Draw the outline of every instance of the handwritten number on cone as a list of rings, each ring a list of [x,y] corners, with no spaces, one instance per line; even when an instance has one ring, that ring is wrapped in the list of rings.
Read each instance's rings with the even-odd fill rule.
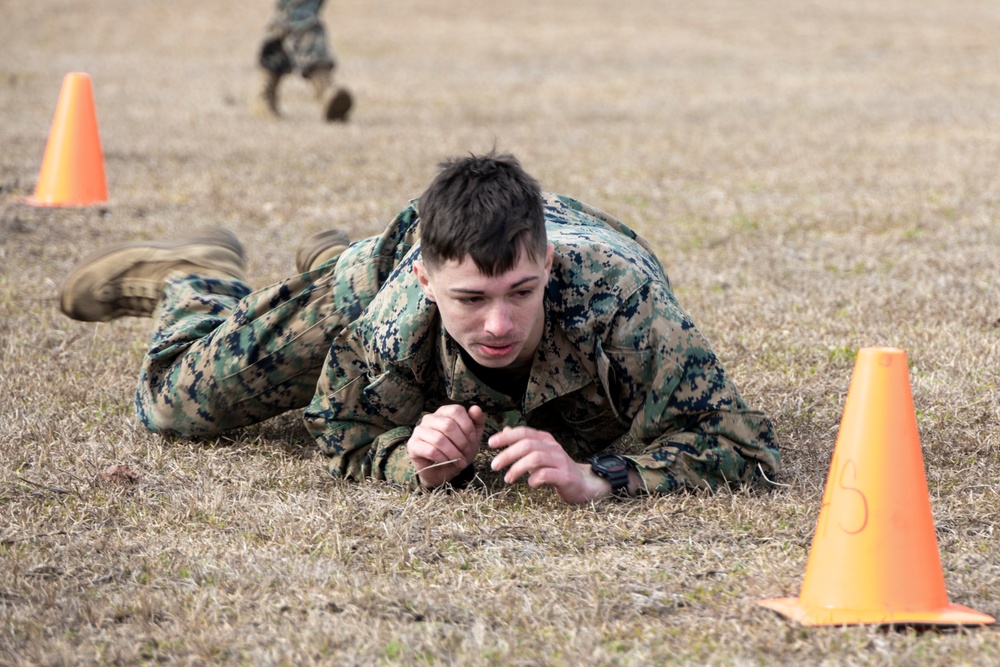
[[[845,484],[845,478],[850,467],[852,483],[857,476],[855,462],[848,460],[844,465],[841,471],[839,483],[840,488],[846,491],[852,491],[858,494],[862,504],[863,510],[863,517],[858,527],[851,531],[842,524],[840,526],[846,533],[852,535],[860,533],[866,528],[869,516],[867,499],[863,492],[858,489]]]
[[[848,482],[853,483],[857,477],[856,464],[848,459],[841,468],[837,488],[846,491],[856,493],[861,502],[862,510],[862,516],[859,524],[852,529],[840,523],[839,528],[849,535],[855,535],[864,531],[867,526],[869,515],[867,496],[859,489],[848,485]],[[821,506],[821,518],[823,519],[822,532],[825,536],[828,514],[825,510],[833,501],[834,489],[828,489]]]

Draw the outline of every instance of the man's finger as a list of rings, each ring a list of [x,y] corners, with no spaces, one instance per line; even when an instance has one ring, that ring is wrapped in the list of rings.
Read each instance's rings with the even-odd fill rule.
[[[505,482],[509,483],[513,483],[525,475],[532,475],[547,467],[548,463],[543,452],[535,451],[529,452],[515,461],[504,475]]]
[[[468,415],[472,421],[473,425],[477,432],[481,432],[481,431],[485,425],[486,419],[486,415],[482,408],[477,405],[472,405],[468,411]]]
[[[508,447],[523,439],[531,437],[539,432],[527,426],[519,426],[515,427],[506,427],[501,431],[496,433],[489,438],[488,444],[491,448]]]
[[[411,457],[422,458],[437,463],[456,458],[465,460],[464,453],[449,439],[437,431],[422,432],[415,430],[407,446]]]
[[[526,454],[531,445],[526,441],[521,440],[507,446],[492,459],[491,468],[496,471],[507,467],[513,464]]]
[[[430,427],[440,431],[460,446],[471,440],[477,440],[477,428],[464,406],[456,405],[449,405],[438,409],[435,413],[425,416],[424,421]]]
[[[540,475],[542,479],[551,476],[544,473],[551,470],[556,471],[560,461],[544,450],[530,449],[522,456],[511,464],[510,468],[504,476],[505,483],[512,484],[525,475],[529,476],[535,483],[530,486],[537,488],[539,484],[544,483],[534,478]]]

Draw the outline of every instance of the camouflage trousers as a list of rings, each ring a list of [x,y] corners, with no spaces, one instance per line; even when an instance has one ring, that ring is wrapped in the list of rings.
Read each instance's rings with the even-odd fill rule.
[[[138,419],[151,431],[182,436],[212,436],[227,430],[259,422],[288,410],[305,407],[311,401],[333,337],[347,324],[357,318],[378,291],[370,265],[383,260],[352,251],[351,255],[362,257],[338,273],[337,260],[255,292],[242,281],[200,278],[194,275],[169,279],[157,312],[155,329],[141,369],[135,402]]]
[[[320,19],[320,11],[325,0],[277,0],[275,11],[266,28],[265,35],[259,54],[259,62],[262,68],[281,75],[296,71],[305,76],[316,70],[324,69],[331,70],[335,67],[335,61],[329,49],[325,27]]]

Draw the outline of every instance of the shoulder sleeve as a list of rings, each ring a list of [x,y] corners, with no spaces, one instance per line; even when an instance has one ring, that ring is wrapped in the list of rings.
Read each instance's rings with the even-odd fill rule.
[[[665,283],[650,280],[634,293],[617,313],[602,347],[609,363],[609,391],[621,414],[632,419],[631,435],[646,446],[641,454],[629,457],[634,462],[649,492],[664,492],[683,488],[716,487],[745,482],[758,483],[775,476],[779,467],[779,448],[771,421],[761,412],[749,409],[701,332],[681,308]]]
[[[329,461],[330,472],[335,476],[359,480],[369,476],[409,485],[416,477],[406,452],[405,445],[423,406],[423,397],[416,385],[401,378],[386,365],[374,362],[369,342],[376,338],[383,341],[392,334],[381,332],[376,336],[371,324],[378,316],[371,317],[371,309],[395,308],[401,303],[413,303],[405,295],[390,300],[385,287],[406,271],[417,243],[419,218],[414,203],[399,213],[381,235],[352,246],[348,260],[339,262],[332,291],[337,305],[341,299],[353,303],[348,322],[333,339],[312,400],[304,415],[306,426]],[[394,321],[390,316],[382,320]]]
[[[305,424],[329,462],[332,476],[360,480],[369,477],[409,485],[416,483],[414,468],[406,452],[405,445],[422,410],[424,398],[414,384],[406,382],[391,370],[374,374],[365,362],[364,351],[357,329],[351,326],[334,340],[312,402],[305,411]]]

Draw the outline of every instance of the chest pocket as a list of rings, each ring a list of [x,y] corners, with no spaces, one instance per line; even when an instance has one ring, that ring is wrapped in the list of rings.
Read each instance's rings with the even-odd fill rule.
[[[529,425],[550,432],[563,447],[569,455],[575,459],[601,451],[628,430],[628,426],[621,423],[596,384],[592,384],[571,394],[557,399],[529,416]]]
[[[612,442],[628,431],[629,423],[618,415],[608,395],[603,378],[601,382],[593,382],[570,394],[557,398],[548,405],[544,416],[541,414],[533,415],[537,421],[542,422],[538,427],[552,432],[570,456],[576,458],[603,450]]]
[[[413,426],[421,414],[424,406],[424,396],[416,385],[412,382],[405,380],[393,372],[389,371],[377,377],[366,386],[364,390],[365,397],[372,407],[384,417],[397,425]]]
[[[606,397],[597,385],[590,385],[562,399],[558,399],[554,403],[562,423],[584,435],[594,435],[609,430],[619,430],[623,424],[628,425],[620,419]]]

